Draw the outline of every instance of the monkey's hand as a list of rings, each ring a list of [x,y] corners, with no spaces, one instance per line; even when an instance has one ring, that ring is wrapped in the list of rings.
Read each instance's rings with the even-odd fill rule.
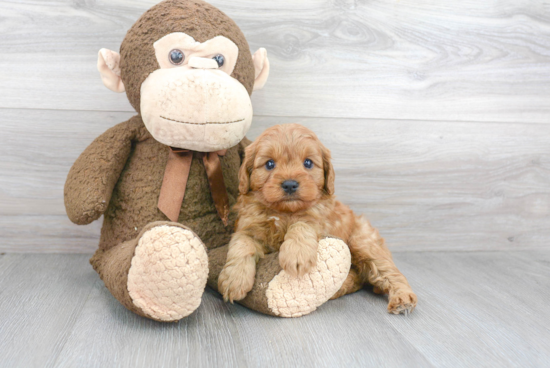
[[[93,141],[77,159],[70,170],[65,184],[64,193],[65,206],[69,219],[76,224],[88,224],[97,219],[106,211],[112,194],[113,189],[119,178],[121,172],[125,165],[131,151],[132,141],[136,139],[140,127],[134,117],[128,121],[117,125],[104,133]]]

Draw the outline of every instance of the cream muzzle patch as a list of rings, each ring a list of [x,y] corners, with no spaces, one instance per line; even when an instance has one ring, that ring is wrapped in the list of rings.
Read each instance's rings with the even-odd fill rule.
[[[234,146],[242,140],[251,125],[253,111],[249,94],[243,85],[230,75],[235,65],[238,55],[238,48],[233,42],[222,36],[215,37],[203,43],[196,42],[193,38],[183,33],[172,33],[162,38],[154,44],[156,57],[161,68],[151,73],[141,86],[141,114],[146,127],[155,139],[164,144],[174,147],[204,152],[210,152],[229,148]]]

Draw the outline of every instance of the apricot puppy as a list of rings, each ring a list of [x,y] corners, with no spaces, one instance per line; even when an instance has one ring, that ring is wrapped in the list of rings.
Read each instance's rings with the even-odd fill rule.
[[[346,281],[332,299],[357,291],[367,282],[372,283],[375,292],[389,294],[388,312],[396,314],[411,311],[416,307],[417,299],[406,279],[393,263],[391,254],[378,232],[366,219],[353,213],[349,207],[334,199],[334,172],[329,151],[309,129],[297,124],[284,124],[268,129],[246,149],[244,162],[239,171],[239,187],[240,195],[236,205],[239,216],[234,233],[229,244],[227,261],[219,277],[219,289],[225,301],[242,300],[253,287],[257,261],[268,253],[279,251],[280,266],[292,276],[301,277],[316,266],[318,241],[326,236],[339,237],[348,244],[352,257],[352,267]]]

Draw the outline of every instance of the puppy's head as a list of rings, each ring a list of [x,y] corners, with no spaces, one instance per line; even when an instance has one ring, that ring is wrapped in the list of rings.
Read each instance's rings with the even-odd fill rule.
[[[330,159],[330,151],[323,145],[312,131],[298,124],[286,124],[275,126],[266,130],[250,145],[246,148],[244,161],[239,173],[239,190],[242,195],[253,192],[258,200],[268,207],[284,212],[294,212],[307,209],[324,196],[331,196],[334,192],[334,172]]]

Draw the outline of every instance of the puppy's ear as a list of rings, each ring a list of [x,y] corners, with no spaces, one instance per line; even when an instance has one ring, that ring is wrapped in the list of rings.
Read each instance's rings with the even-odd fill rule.
[[[331,154],[329,150],[325,146],[321,144],[323,160],[324,177],[325,179],[324,185],[324,189],[328,195],[334,195],[335,189],[334,183],[335,181],[335,174],[333,166],[331,162]]]
[[[243,195],[247,194],[250,190],[250,176],[253,169],[254,163],[255,158],[257,150],[257,145],[255,141],[245,148],[245,156],[242,164],[239,171],[239,194]]]

